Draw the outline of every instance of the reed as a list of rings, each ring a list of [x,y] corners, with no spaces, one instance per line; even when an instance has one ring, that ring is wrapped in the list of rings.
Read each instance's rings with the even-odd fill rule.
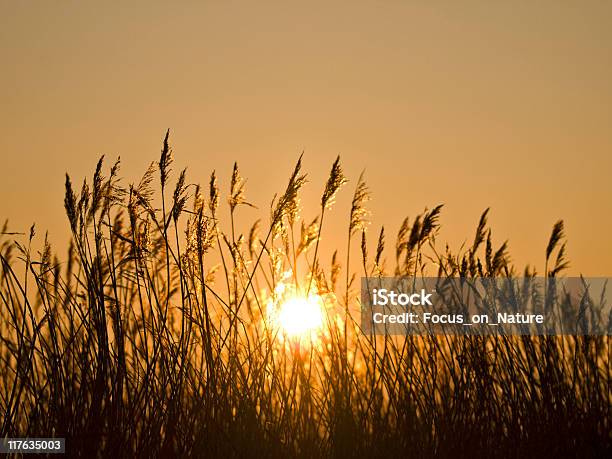
[[[104,157],[98,162],[91,183],[77,192],[66,174],[65,209],[73,239],[65,261],[59,262],[46,238],[40,253],[32,248],[37,241],[34,226],[27,236],[11,233],[5,222],[0,241],[0,412],[3,437],[66,436],[69,454],[86,457],[103,456],[298,457],[384,457],[570,455],[604,457],[612,449],[610,344],[609,337],[545,337],[427,336],[396,339],[364,335],[354,315],[360,309],[353,283],[356,276],[380,277],[387,271],[404,276],[434,275],[466,278],[511,276],[516,270],[510,263],[507,242],[494,248],[485,210],[478,222],[472,246],[455,252],[436,243],[442,205],[402,222],[390,259],[386,258],[385,231],[382,226],[369,257],[367,232],[369,191],[362,173],[357,182],[349,214],[346,253],[334,249],[329,268],[324,266],[319,248],[325,217],[346,179],[338,156],[323,188],[318,215],[302,217],[299,196],[306,179],[300,156],[284,190],[271,204],[268,225],[261,218],[242,231],[235,223],[235,213],[247,204],[244,180],[236,163],[230,176],[229,223],[223,219],[217,173],[212,173],[206,198],[200,186],[189,182],[187,171],[172,175],[173,155],[167,131],[158,162],[152,163],[138,183],[124,186],[119,178],[119,160],[104,177]],[[269,309],[288,288],[314,295],[324,304],[325,324],[315,338],[291,340],[269,318]],[[553,279],[567,268],[563,221],[555,225],[544,258],[545,274]],[[361,260],[351,263],[351,238],[361,237]],[[550,304],[564,300],[553,293],[543,300]],[[156,173],[159,178],[159,195],[153,193]],[[525,268],[526,277],[535,277],[535,271]]]

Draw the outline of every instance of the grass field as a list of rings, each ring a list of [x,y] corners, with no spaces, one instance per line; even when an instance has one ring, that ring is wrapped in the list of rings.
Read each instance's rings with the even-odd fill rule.
[[[507,245],[493,247],[485,210],[476,226],[473,243],[456,251],[436,244],[442,205],[405,220],[391,246],[383,233],[366,233],[369,190],[362,176],[348,185],[338,157],[322,190],[319,215],[314,219],[301,216],[299,196],[306,177],[298,160],[286,186],[252,227],[238,228],[234,217],[249,200],[237,165],[233,167],[230,196],[221,196],[214,172],[206,186],[190,185],[185,172],[172,171],[172,152],[166,135],[160,157],[136,184],[127,186],[120,180],[118,162],[107,171],[101,159],[92,178],[77,192],[70,178],[66,177],[65,210],[72,237],[69,253],[60,260],[32,227],[29,235],[10,235],[6,223],[0,241],[0,417],[2,437],[66,437],[68,453],[85,457],[196,456],[207,457],[386,457],[472,456],[501,457],[602,457],[612,452],[610,337],[569,336],[559,337],[428,336],[396,338],[366,336],[359,330],[359,277],[384,275],[465,277],[536,276],[534,269],[519,270],[510,265]],[[543,276],[558,277],[566,267],[563,224],[560,220],[553,228],[548,246],[542,250]],[[327,213],[337,211],[347,213],[345,246],[324,254],[319,245]],[[338,192],[355,192],[351,209],[338,209],[332,205]]]

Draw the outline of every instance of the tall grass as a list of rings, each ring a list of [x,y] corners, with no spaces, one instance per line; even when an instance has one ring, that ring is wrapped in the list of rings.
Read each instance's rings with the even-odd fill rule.
[[[322,192],[319,215],[311,221],[300,216],[299,193],[306,180],[300,157],[283,192],[272,201],[268,223],[257,222],[242,232],[235,224],[235,215],[247,202],[245,184],[236,163],[230,179],[229,223],[223,223],[217,173],[212,173],[207,198],[199,185],[189,184],[185,170],[172,178],[172,153],[166,133],[159,161],[151,164],[139,182],[125,187],[119,179],[118,161],[105,178],[103,158],[99,162],[90,185],[86,180],[78,193],[66,175],[65,208],[73,238],[65,262],[58,261],[45,237],[41,252],[33,251],[36,236],[34,226],[25,239],[11,236],[5,223],[0,250],[0,434],[4,437],[66,437],[68,453],[85,457],[181,456],[340,457],[446,456],[607,455],[612,449],[610,343],[608,337],[546,337],[426,336],[401,339],[363,335],[359,328],[355,277],[387,275],[418,276],[428,272],[442,276],[474,278],[515,275],[505,243],[494,248],[485,210],[471,246],[456,253],[436,246],[441,205],[403,222],[394,245],[393,269],[385,269],[385,231],[381,228],[371,260],[365,229],[369,191],[362,176],[358,180],[348,219],[346,254],[335,252],[328,267],[319,248],[325,216],[346,179],[337,158]],[[267,316],[281,284],[322,296],[327,312],[326,330],[313,339],[290,340]],[[556,277],[566,268],[563,223],[556,224],[544,255],[546,277]],[[351,240],[361,238],[361,260],[351,265]],[[526,268],[523,276],[534,277],[536,272]]]

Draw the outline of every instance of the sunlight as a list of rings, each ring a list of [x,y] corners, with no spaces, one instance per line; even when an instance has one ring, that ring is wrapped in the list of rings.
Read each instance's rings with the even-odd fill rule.
[[[311,295],[308,297],[293,297],[288,299],[279,305],[276,322],[289,337],[302,337],[319,331],[323,325],[323,311],[321,298],[317,295]]]
[[[294,285],[291,281],[291,271],[284,273],[274,290],[274,294],[267,304],[267,321],[279,330],[282,337],[300,341],[304,338],[316,339],[318,334],[324,331],[325,313],[324,299],[319,295],[312,293],[307,295]]]

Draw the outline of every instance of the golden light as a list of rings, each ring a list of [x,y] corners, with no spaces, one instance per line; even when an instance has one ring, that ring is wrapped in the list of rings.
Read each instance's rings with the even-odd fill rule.
[[[325,300],[320,295],[313,293],[308,295],[299,288],[292,281],[292,271],[286,271],[281,277],[267,303],[267,323],[280,333],[278,335],[281,340],[288,339],[294,342],[318,341],[320,334],[324,331],[326,318]]]
[[[285,334],[293,338],[311,336],[322,329],[324,322],[324,314],[322,300],[318,295],[311,295],[307,297],[291,297],[282,302],[278,307],[275,320]]]
[[[327,293],[322,295],[313,288],[307,295],[306,288],[295,284],[293,274],[291,270],[282,273],[270,295],[264,291],[262,293],[266,306],[265,321],[267,325],[278,339],[282,343],[300,347],[304,344],[308,349],[312,345],[320,346],[322,339],[329,337],[330,319],[335,314],[331,314],[330,304],[335,304],[335,298],[333,294]]]

